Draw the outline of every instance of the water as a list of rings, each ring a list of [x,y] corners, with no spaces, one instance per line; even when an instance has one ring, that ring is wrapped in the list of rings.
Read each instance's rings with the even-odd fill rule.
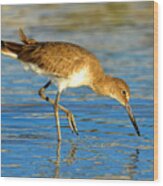
[[[38,89],[44,85],[47,81],[46,77],[37,76],[31,72],[24,72],[22,66],[15,60],[2,56],[2,176],[9,177],[39,177],[62,178],[115,179],[153,180],[153,79],[153,2],[140,2],[138,3],[80,4],[40,5],[2,6],[2,38],[8,40],[18,41],[17,30],[20,27],[24,28],[30,37],[40,40],[54,40],[67,41],[79,44],[93,52],[100,60],[106,72],[123,79],[127,81],[131,89],[132,96],[131,103],[136,118],[142,135],[141,137],[137,137],[133,127],[125,111],[116,101],[106,98],[97,95],[87,88],[83,87],[76,89],[69,89],[62,95],[61,100],[62,104],[71,110],[75,116],[79,132],[79,137],[71,133],[65,115],[61,112],[61,128],[63,140],[62,143],[58,143],[52,106],[40,99],[37,93]],[[53,86],[47,90],[47,94],[53,99],[57,89]]]

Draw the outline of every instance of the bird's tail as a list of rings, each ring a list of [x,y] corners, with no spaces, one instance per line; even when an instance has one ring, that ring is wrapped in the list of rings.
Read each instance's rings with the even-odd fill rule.
[[[24,43],[23,44],[15,43],[16,42],[1,41],[1,53],[8,56],[13,58],[17,58],[19,53],[22,51],[24,45],[32,45],[37,43],[37,41],[33,39],[27,37],[24,33],[22,29],[19,29],[19,36],[20,40]]]
[[[18,54],[21,52],[23,45],[21,44],[15,43],[15,42],[1,41],[1,53],[8,56],[13,58],[17,58]]]

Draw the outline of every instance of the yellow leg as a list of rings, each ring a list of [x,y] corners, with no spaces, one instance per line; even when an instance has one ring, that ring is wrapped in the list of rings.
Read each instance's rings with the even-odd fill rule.
[[[54,107],[54,113],[56,120],[56,124],[58,136],[58,141],[61,141],[61,132],[60,127],[59,112],[59,107],[58,102],[59,104],[60,94],[62,93],[58,92],[55,100]]]
[[[59,105],[59,107],[62,111],[66,113],[70,128],[71,128],[72,132],[75,132],[78,136],[78,131],[76,125],[75,119],[71,111],[70,111],[61,105]]]

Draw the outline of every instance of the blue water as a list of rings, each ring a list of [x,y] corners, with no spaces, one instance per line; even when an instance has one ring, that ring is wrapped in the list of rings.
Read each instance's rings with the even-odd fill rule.
[[[8,40],[18,41],[17,30],[20,27],[24,27],[29,36],[39,40],[58,40],[67,41],[79,44],[93,52],[100,60],[102,65],[107,73],[117,77],[122,78],[129,84],[132,96],[131,103],[138,124],[142,135],[141,138],[137,136],[125,110],[115,101],[107,98],[98,96],[89,89],[85,87],[81,87],[77,89],[69,89],[64,92],[61,98],[61,103],[68,108],[74,113],[79,133],[79,137],[71,133],[65,115],[61,112],[61,128],[63,140],[61,144],[57,142],[56,126],[52,106],[39,98],[37,91],[48,81],[46,77],[37,76],[31,72],[25,72],[21,64],[15,60],[2,56],[2,136],[2,176],[7,177],[32,177],[61,178],[116,179],[153,180],[153,95],[153,15],[152,11],[153,5],[152,1],[145,3],[101,4],[38,5],[34,6],[28,5],[24,6],[2,6],[2,38]],[[57,89],[53,86],[47,90],[47,94],[53,99]]]

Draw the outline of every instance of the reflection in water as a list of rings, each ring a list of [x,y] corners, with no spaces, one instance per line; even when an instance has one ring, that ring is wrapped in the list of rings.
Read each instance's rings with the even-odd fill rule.
[[[60,166],[61,152],[61,141],[58,141],[57,145],[56,154],[56,158],[55,165],[56,167],[54,172],[55,172],[54,176],[55,178],[59,178],[60,172]]]
[[[54,178],[60,178],[60,172],[61,156],[61,144],[62,144],[60,140],[57,144],[56,154],[55,169],[54,174]],[[77,148],[76,144],[72,144],[71,148],[67,156],[67,158],[63,161],[67,162],[67,164],[71,165],[75,160],[75,156]]]
[[[131,162],[128,164],[127,165],[126,171],[128,174],[131,180],[133,180],[135,175],[136,173],[137,175],[137,169],[136,171],[137,167],[137,163],[139,162],[139,149],[136,149],[134,153],[130,154],[129,158],[130,157],[131,158]]]
[[[125,176],[117,175],[118,174],[109,175],[105,175],[101,177],[95,177],[98,179],[113,179],[111,180],[119,179],[134,180],[135,177],[138,172],[137,167],[138,162],[139,164],[139,149],[135,149],[135,151],[131,153],[128,157],[129,163],[124,164],[124,168]],[[60,168],[62,163],[65,162],[69,165],[73,164],[73,163],[76,159],[75,154],[76,156],[77,149],[77,145],[75,144],[71,144],[71,146],[70,150],[67,154],[67,156],[62,162],[61,159],[61,152],[62,154],[61,147],[62,143],[60,142],[57,143],[56,155],[56,159],[55,163],[54,178],[61,178],[60,175],[61,171]],[[111,159],[108,163],[109,164],[111,163]],[[63,169],[62,172],[63,174]]]
[[[75,160],[75,156],[77,149],[77,145],[76,144],[72,144],[71,148],[66,159],[64,161],[69,165],[71,165]]]

